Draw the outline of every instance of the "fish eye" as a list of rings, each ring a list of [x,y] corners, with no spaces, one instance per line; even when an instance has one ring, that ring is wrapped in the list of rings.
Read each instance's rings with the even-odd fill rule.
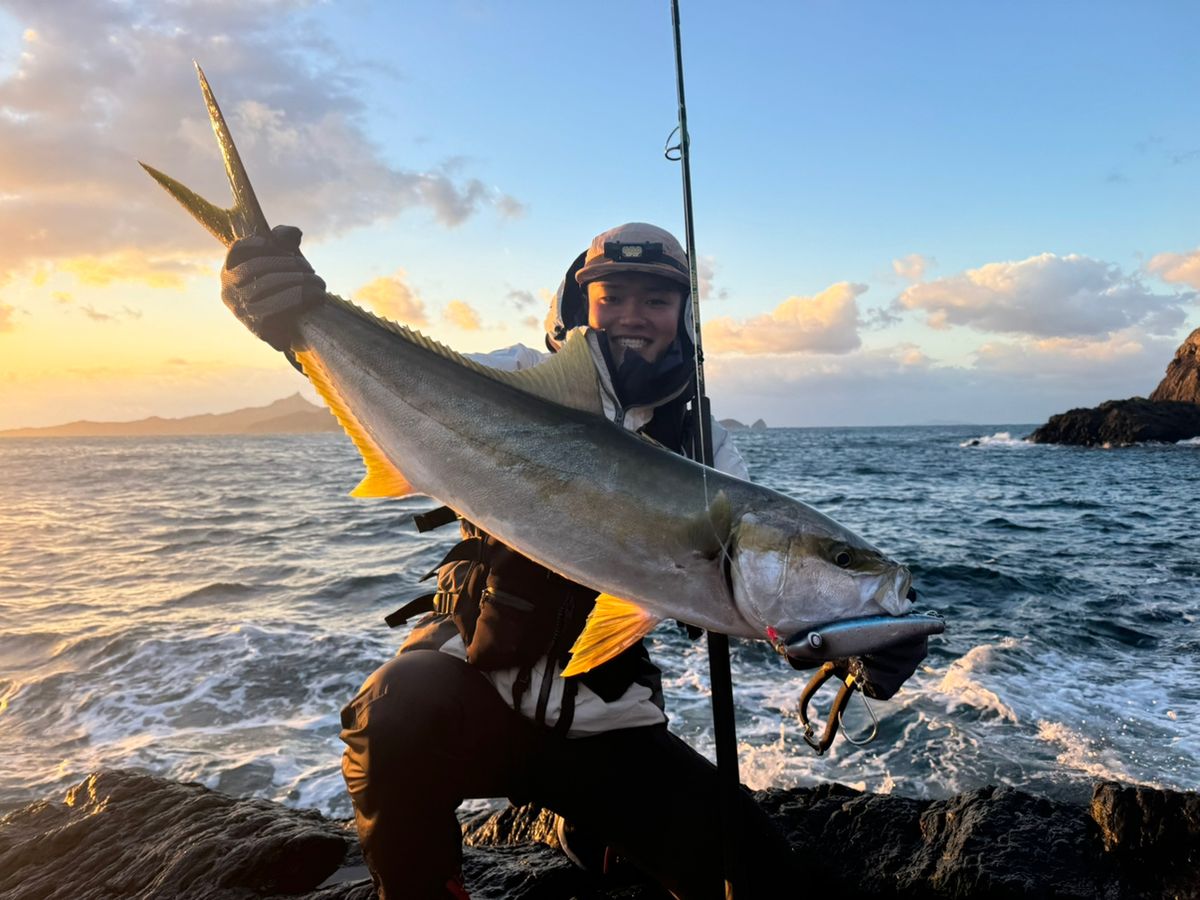
[[[837,551],[833,557],[833,561],[839,568],[847,568],[850,564],[852,560],[851,554],[848,550],[843,548]]]

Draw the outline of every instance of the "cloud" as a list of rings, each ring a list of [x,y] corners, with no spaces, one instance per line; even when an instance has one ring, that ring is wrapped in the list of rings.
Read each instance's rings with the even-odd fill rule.
[[[860,346],[858,331],[858,309],[856,297],[868,289],[865,285],[841,282],[812,297],[796,296],[788,298],[770,313],[741,321],[726,317],[710,320],[704,327],[704,342],[707,350],[717,353],[767,354],[818,353],[846,353]]]
[[[153,257],[134,249],[126,249],[102,256],[87,255],[64,260],[57,264],[57,268],[74,276],[81,284],[89,286],[103,286],[122,281],[138,281],[157,288],[182,288],[187,277],[211,275],[213,266],[178,257]]]
[[[1097,342],[1080,339],[1014,340],[984,344],[967,365],[942,365],[911,343],[857,351],[837,356],[710,356],[706,362],[709,391],[719,415],[750,421],[762,417],[772,426],[899,425],[945,423],[987,423],[1001,426],[1039,424],[1055,413],[1082,406],[1093,406],[1107,399],[1148,394],[1162,377],[1180,337],[1158,338],[1129,329]]]
[[[702,301],[709,299],[723,300],[728,298],[728,290],[723,288],[714,291],[714,284],[717,268],[716,257],[708,256],[700,256],[697,263],[697,273],[699,293]]]
[[[893,271],[902,278],[911,282],[919,282],[923,280],[926,270],[936,264],[936,260],[929,258],[917,253],[913,253],[899,259],[893,259],[892,264]]]
[[[424,304],[408,284],[406,272],[399,268],[393,275],[376,278],[358,289],[353,295],[353,299],[381,316],[407,325],[420,326],[428,323],[428,318]]]
[[[99,310],[89,304],[79,307],[79,311],[89,319],[95,322],[111,323],[123,319],[133,320],[141,319],[143,315],[141,311],[124,305],[118,312],[112,313]]]
[[[8,0],[7,12],[25,32],[15,72],[0,84],[0,274],[46,260],[90,256],[101,259],[135,245],[151,260],[188,253],[213,258],[219,251],[210,238],[146,177],[134,161],[140,158],[172,175],[220,205],[228,203],[228,189],[190,61],[204,62],[270,221],[299,221],[327,236],[421,207],[443,225],[454,226],[487,207],[506,217],[520,214],[520,202],[481,182],[443,167],[421,172],[397,168],[368,134],[357,79],[378,76],[311,25],[308,0],[273,0],[259,3],[201,0],[146,4],[84,0]]]
[[[452,325],[460,329],[470,331],[481,330],[482,324],[479,315],[468,303],[460,300],[451,300],[443,312],[444,319]]]
[[[14,319],[14,315],[16,312],[16,307],[0,302],[0,333],[12,331],[16,329],[16,325]]]
[[[980,346],[975,352],[976,367],[987,372],[1016,374],[1036,372],[1040,375],[1083,376],[1102,366],[1111,371],[1128,371],[1131,383],[1130,389],[1137,389],[1133,375],[1156,366],[1164,371],[1173,354],[1175,338],[1156,338],[1131,328],[1116,332],[1100,340],[1061,337],[1012,341],[990,341]]]
[[[1152,294],[1135,275],[1125,275],[1118,267],[1083,256],[1046,253],[1020,261],[992,263],[946,278],[908,287],[897,299],[897,308],[924,311],[930,327],[969,326],[978,330],[1038,337],[1099,337],[1137,324],[1154,334],[1168,334],[1179,327],[1186,317],[1181,304],[1191,297],[1178,294]]]
[[[539,305],[539,301],[532,292],[527,290],[514,289],[507,292],[506,296],[518,310],[522,310]]]
[[[1161,253],[1154,256],[1146,266],[1147,270],[1168,283],[1185,284],[1200,291],[1200,249],[1185,253]]]

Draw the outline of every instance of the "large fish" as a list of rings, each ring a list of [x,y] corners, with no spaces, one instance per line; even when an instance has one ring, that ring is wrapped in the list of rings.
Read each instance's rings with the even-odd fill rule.
[[[794,498],[695,463],[628,432],[602,416],[597,366],[600,354],[595,333],[579,328],[554,357],[531,369],[507,373],[486,368],[405,327],[373,316],[338,297],[302,314],[292,352],[362,454],[368,472],[353,495],[398,497],[416,493],[432,496],[544,566],[602,592],[575,649],[566,675],[589,670],[644,636],[664,617],[730,635],[769,640],[783,652],[790,638],[828,623],[862,617],[901,616],[911,608],[909,571],[836,522]],[[145,168],[226,245],[247,234],[267,233],[267,225],[210,88],[198,72],[236,199],[232,209],[217,208],[160,172]],[[913,627],[889,630],[886,643],[941,629],[910,616]]]

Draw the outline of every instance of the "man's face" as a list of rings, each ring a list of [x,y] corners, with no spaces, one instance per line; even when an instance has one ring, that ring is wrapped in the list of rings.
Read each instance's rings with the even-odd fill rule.
[[[626,353],[636,353],[648,362],[656,362],[662,357],[676,336],[683,299],[683,291],[667,279],[655,276],[633,273],[617,273],[587,284],[589,326],[607,331],[615,363],[620,366]]]

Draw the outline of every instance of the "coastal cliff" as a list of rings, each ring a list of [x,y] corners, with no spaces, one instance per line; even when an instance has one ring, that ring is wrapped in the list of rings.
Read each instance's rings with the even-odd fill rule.
[[[1052,417],[1027,438],[1034,443],[1051,443],[1087,446],[1126,446],[1137,443],[1152,442],[1172,443],[1200,436],[1200,329],[1195,329],[1178,348],[1162,380],[1148,399],[1140,397],[1107,401],[1094,408],[1078,408]]]
[[[787,834],[809,877],[796,896],[831,890],[837,897],[946,898],[1200,898],[1200,795],[1101,782],[1087,807],[1036,797],[1016,789],[987,787],[935,802],[869,794],[838,785],[759,792],[758,800]],[[14,900],[53,898],[206,898],[228,900],[290,896],[311,900],[370,900],[374,896],[350,823],[327,820],[315,812],[291,810],[266,801],[231,798],[194,784],[181,784],[134,772],[104,771],[91,775],[60,798],[37,802],[0,818],[0,896]],[[472,898],[662,900],[667,896],[624,863],[602,878],[576,870],[556,848],[552,815],[533,808],[509,809],[464,821],[464,870]]]

